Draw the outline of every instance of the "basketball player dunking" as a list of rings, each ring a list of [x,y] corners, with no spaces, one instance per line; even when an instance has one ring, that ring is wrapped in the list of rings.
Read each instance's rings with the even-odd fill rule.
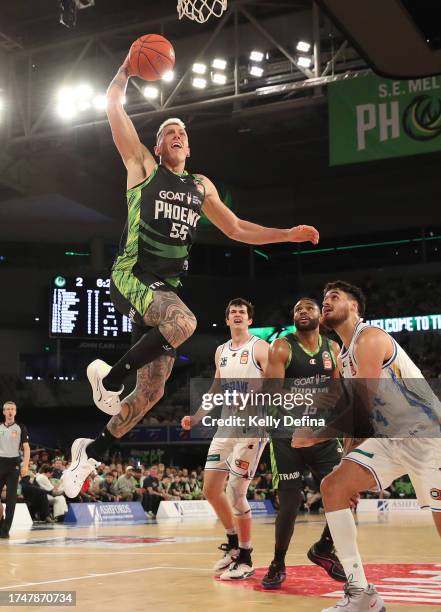
[[[348,579],[343,600],[322,612],[384,612],[385,604],[373,586],[367,582],[357,544],[355,523],[350,508],[350,500],[360,492],[372,489],[384,490],[396,479],[407,473],[412,481],[420,506],[431,509],[436,527],[441,537],[441,449],[440,430],[441,416],[440,403],[418,368],[393,338],[382,329],[364,323],[361,318],[364,313],[365,297],[359,288],[342,281],[327,283],[324,292],[323,323],[337,332],[344,345],[339,356],[339,368],[344,378],[351,379],[358,396],[362,397],[370,410],[376,438],[367,439],[347,454],[337,468],[323,480],[321,488],[327,520],[340,559]],[[312,442],[307,439],[298,439],[298,446],[306,446]]]
[[[226,530],[227,542],[219,547],[225,554],[214,566],[214,572],[223,580],[246,579],[254,574],[251,556],[251,510],[247,498],[247,491],[266,443],[266,437],[252,437],[253,431],[249,430],[240,437],[224,437],[218,432],[210,444],[204,471],[204,495],[211,504]],[[252,384],[253,380],[262,378],[262,373],[267,364],[269,346],[265,341],[249,334],[249,328],[252,322],[254,308],[251,303],[241,298],[237,298],[230,301],[226,309],[226,323],[231,333],[231,340],[219,346],[215,354],[216,371],[212,391],[218,387],[223,388],[223,382],[230,387],[236,380],[243,392],[260,389],[260,383]],[[187,430],[198,423],[206,412],[201,407],[194,416],[185,416],[182,420],[182,427]],[[246,390],[244,384],[249,385]],[[228,482],[225,490],[227,476]]]
[[[85,479],[108,449],[134,426],[161,398],[173,365],[175,349],[192,335],[196,327],[196,317],[175,293],[187,268],[189,252],[195,238],[198,222],[203,212],[226,236],[238,241],[251,244],[310,241],[316,244],[320,236],[315,228],[303,225],[287,229],[267,228],[238,218],[220,199],[214,184],[205,176],[188,174],[185,170],[186,159],[191,155],[185,124],[179,119],[167,119],[158,129],[155,150],[160,164],[140,141],[132,122],[124,110],[123,100],[130,75],[129,61],[127,57],[109,87],[107,94],[107,112],[114,141],[127,170],[128,223],[123,247],[112,268],[111,281],[111,298],[116,308],[131,319],[134,327],[136,344],[112,367],[99,359],[89,365],[87,374],[92,387],[95,405],[113,417],[96,440],[81,438],[72,443],[72,465],[62,474],[66,496],[76,497]],[[126,376],[137,370],[137,382],[135,390],[121,402],[120,397]]]

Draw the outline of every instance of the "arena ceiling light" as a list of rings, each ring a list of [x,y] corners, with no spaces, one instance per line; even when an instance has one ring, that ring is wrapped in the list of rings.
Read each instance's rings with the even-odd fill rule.
[[[92,103],[88,100],[86,100],[82,99],[84,100],[79,100],[76,105],[78,110],[80,112],[88,110],[92,107]]]
[[[105,110],[107,106],[107,99],[105,94],[97,94],[93,99],[92,103],[95,109],[98,110]]]
[[[171,82],[174,80],[175,76],[175,74],[173,70],[168,70],[170,71],[166,71],[162,76],[162,80],[166,82]]]
[[[227,81],[227,77],[225,74],[221,73],[215,73],[212,73],[211,79],[212,77],[212,82],[219,85],[225,85]]]
[[[198,89],[202,89],[206,88],[207,84],[206,78],[196,77],[192,79],[192,86]]]
[[[303,68],[308,68],[311,66],[312,62],[311,58],[309,57],[305,57],[301,56],[303,57],[299,57],[297,61],[297,65]]]
[[[262,62],[264,58],[264,53],[260,51],[254,50],[250,53],[250,60],[253,61],[258,62]]]
[[[310,43],[303,41],[299,41],[297,44],[296,48],[298,51],[307,53],[310,51],[311,45]]]
[[[74,118],[77,114],[77,109],[76,105],[72,102],[68,101],[59,101],[59,102],[56,108],[57,115],[64,120],[69,120]]]
[[[199,74],[202,75],[206,73],[207,67],[205,64],[199,62],[195,62],[193,65],[192,70],[195,74]]]
[[[88,100],[92,99],[93,95],[93,89],[90,84],[82,83],[78,85],[77,85],[75,89],[74,95],[77,100]]]
[[[225,70],[227,65],[227,61],[223,59],[219,58],[215,58],[212,63],[212,67],[217,70]]]
[[[260,66],[255,65],[251,65],[249,69],[249,74],[256,77],[260,77],[263,75],[264,71],[264,69]]]
[[[151,86],[146,86],[143,90],[143,94],[145,98],[150,99],[154,99],[158,97],[159,93],[159,91],[157,87]]]

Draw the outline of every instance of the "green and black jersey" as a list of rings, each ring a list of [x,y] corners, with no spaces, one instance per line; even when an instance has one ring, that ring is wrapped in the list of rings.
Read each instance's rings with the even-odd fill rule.
[[[158,165],[146,180],[127,191],[128,215],[127,227],[121,240],[124,245],[113,266],[112,271],[130,273],[147,286],[157,279],[161,280],[174,287],[180,286],[180,277],[188,268],[188,260],[189,252],[194,241],[204,198],[204,188],[195,176],[185,173],[181,175],[172,172],[162,165]]]
[[[326,336],[319,335],[318,344],[316,351],[312,352],[302,345],[298,338],[295,334],[289,334],[283,338],[289,343],[289,357],[285,367],[285,380],[284,387],[289,389],[294,392],[305,393],[309,391],[316,392],[329,384],[336,364],[330,341]]]

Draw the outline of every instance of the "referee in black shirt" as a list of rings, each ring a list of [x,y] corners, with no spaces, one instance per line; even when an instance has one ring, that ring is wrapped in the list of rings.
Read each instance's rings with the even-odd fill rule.
[[[30,450],[28,433],[25,426],[18,424],[15,420],[17,409],[16,404],[11,401],[6,401],[3,406],[4,422],[0,424],[0,494],[5,484],[7,488],[6,499],[6,515],[3,517],[3,506],[0,502],[0,538],[9,538],[9,531],[12,523],[15,510],[17,495],[17,488],[20,476],[25,476],[29,470]],[[20,447],[23,447],[23,463],[20,471]]]

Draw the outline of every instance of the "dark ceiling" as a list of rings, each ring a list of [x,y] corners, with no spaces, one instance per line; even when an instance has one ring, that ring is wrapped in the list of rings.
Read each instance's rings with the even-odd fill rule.
[[[324,88],[294,107],[281,107],[270,114],[256,107],[237,114],[221,107],[196,116],[185,112],[192,149],[189,170],[203,173],[229,187],[233,194],[234,209],[245,218],[276,226],[304,223],[315,223],[325,235],[346,235],[404,227],[417,227],[441,221],[438,205],[440,198],[440,154],[435,154],[330,168],[328,156],[328,125],[326,92]],[[106,217],[102,233],[106,240],[116,240],[125,214],[125,176],[123,167],[111,140],[109,129],[91,125],[59,134],[54,138],[11,145],[8,153],[33,168],[36,177],[26,195],[25,207],[40,206],[42,196],[63,197],[66,207],[70,201],[78,203],[76,223],[71,224],[63,216],[62,207],[47,206],[47,222],[34,226],[9,219],[10,201],[23,195],[6,184],[0,191],[0,240],[63,240],[77,236],[82,219],[82,238],[89,239],[99,231],[89,215],[80,213],[88,209]],[[129,23],[136,23],[155,16],[172,14],[175,9],[175,0],[96,0],[96,7],[79,11],[77,29],[69,30],[58,24],[58,0],[15,0],[2,7],[1,31],[28,49],[33,46]],[[311,0],[295,2],[251,2],[256,15],[287,13],[287,18],[295,20],[295,10],[311,6]],[[142,140],[150,147],[153,143],[153,134],[158,121],[144,118],[135,121]],[[203,240],[218,240],[214,231],[204,230]],[[188,23],[188,36],[201,27]],[[40,197],[32,202],[32,195]]]

